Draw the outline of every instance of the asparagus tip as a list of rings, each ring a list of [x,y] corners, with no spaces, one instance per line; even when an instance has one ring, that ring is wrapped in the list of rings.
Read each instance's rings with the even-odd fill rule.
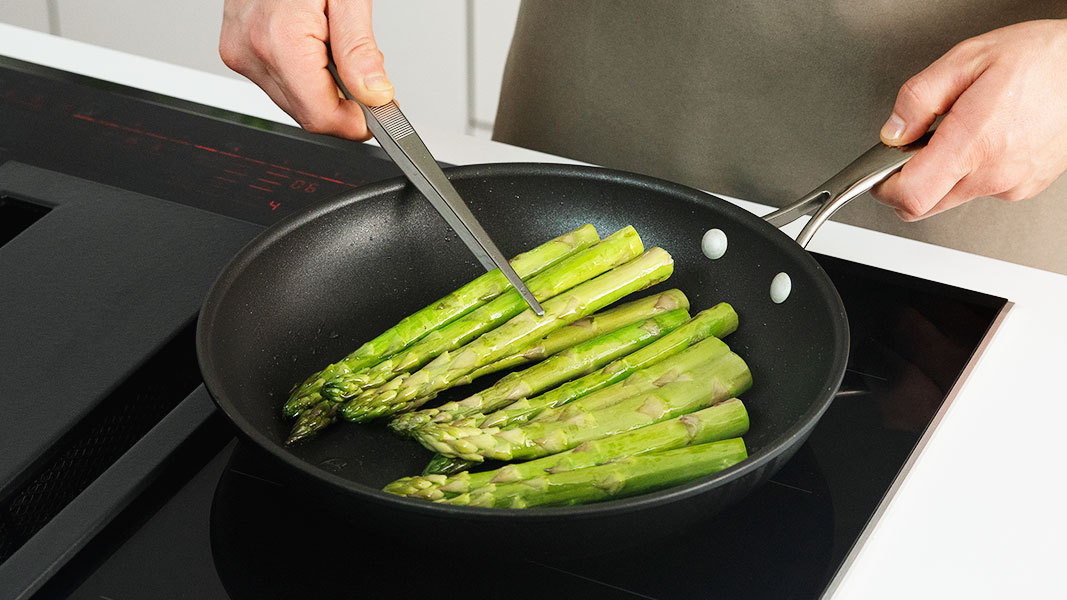
[[[338,383],[328,382],[323,385],[320,392],[324,398],[328,399],[335,402],[341,402],[344,398],[343,391]]]
[[[294,426],[285,442],[285,446],[291,446],[299,442],[312,438],[333,421],[331,418],[325,417],[312,416],[311,418],[301,418]]]

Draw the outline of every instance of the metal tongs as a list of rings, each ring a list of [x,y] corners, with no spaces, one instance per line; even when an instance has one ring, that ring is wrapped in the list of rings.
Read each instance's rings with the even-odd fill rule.
[[[344,97],[357,103],[362,108],[368,128],[387,154],[441,215],[487,271],[499,269],[537,315],[544,316],[544,310],[477,220],[450,182],[398,106],[392,101],[382,106],[368,107],[354,98],[343,83],[331,56],[326,66]]]

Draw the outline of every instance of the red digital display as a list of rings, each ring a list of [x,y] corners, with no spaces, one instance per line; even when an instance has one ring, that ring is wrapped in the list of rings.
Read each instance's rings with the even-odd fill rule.
[[[67,74],[53,78],[34,72],[10,69],[0,62],[0,142],[17,160],[262,224],[269,224],[281,217],[364,184],[399,175],[399,171],[376,150],[361,144],[311,135],[295,128]]]

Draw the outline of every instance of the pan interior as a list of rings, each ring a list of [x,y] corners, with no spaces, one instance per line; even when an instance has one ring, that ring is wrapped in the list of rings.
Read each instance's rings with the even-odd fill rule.
[[[675,274],[655,290],[679,288],[689,297],[693,313],[723,301],[731,303],[740,315],[740,328],[725,341],[750,364],[755,386],[742,397],[750,411],[751,431],[745,438],[751,456],[772,451],[797,426],[825,408],[843,372],[846,332],[841,304],[828,280],[811,258],[784,235],[727,202],[679,186],[602,170],[564,168],[546,173],[543,165],[464,167],[451,171],[453,182],[505,255],[511,256],[588,222],[594,224],[603,237],[628,224],[639,230],[646,247],[662,246],[675,258]],[[472,256],[425,200],[400,182],[357,191],[320,209],[318,217],[298,216],[256,238],[223,274],[208,300],[200,333],[201,361],[209,387],[221,406],[247,433],[258,432],[277,450],[291,427],[279,414],[290,387],[415,311],[482,273]],[[378,489],[395,478],[420,472],[431,455],[415,442],[394,437],[382,424],[358,425],[342,423],[313,441],[287,450],[315,469],[324,469],[354,483]],[[726,255],[709,261],[701,252],[701,237],[712,226],[723,230],[730,240]],[[791,274],[792,292],[783,304],[772,303],[769,292],[771,281],[780,271]],[[461,398],[494,382],[494,377],[438,396],[441,401]]]

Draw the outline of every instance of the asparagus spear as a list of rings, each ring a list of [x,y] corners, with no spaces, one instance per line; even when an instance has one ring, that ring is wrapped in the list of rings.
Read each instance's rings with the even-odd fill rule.
[[[452,497],[491,484],[510,483],[531,479],[545,473],[556,473],[598,465],[614,459],[737,437],[746,434],[749,426],[748,414],[742,402],[735,398],[701,410],[642,428],[583,443],[568,451],[521,463],[510,464],[495,470],[472,473],[465,471],[454,476],[433,475],[402,478],[387,485],[383,490],[397,495],[418,497],[430,500]]]
[[[526,304],[517,291],[512,289],[450,324],[432,332],[403,352],[362,371],[348,373],[325,382],[322,387],[322,395],[337,402],[350,399],[365,389],[382,385],[398,374],[415,370],[446,351],[461,347],[477,336],[522,313]],[[528,287],[537,299],[543,302],[638,256],[642,250],[641,240],[633,227],[626,227],[586,249],[566,259],[529,280]]]
[[[514,483],[490,484],[453,498],[438,500],[444,503],[488,507],[525,508],[532,506],[570,505],[614,498],[619,498],[666,488],[720,471],[747,458],[744,442],[739,438],[725,440],[629,457],[601,465],[543,475]]]
[[[505,408],[485,416],[477,423],[479,427],[505,427],[515,423],[525,422],[546,409],[561,406],[576,399],[620,382],[639,370],[649,367],[678,354],[710,337],[721,338],[735,331],[738,324],[738,315],[728,303],[720,303],[714,307],[700,312],[689,322],[649,345],[609,364],[599,371],[565,384],[537,397],[522,399]],[[456,418],[471,417],[477,420],[479,415],[457,411],[452,414],[440,414],[435,417],[436,422],[447,423]]]
[[[672,310],[682,309],[689,310],[689,299],[677,288],[665,292],[629,302],[575,321],[564,327],[550,333],[533,345],[478,369],[461,379],[460,384],[467,384],[479,377],[550,357],[561,351],[643,319]]]
[[[480,464],[478,461],[471,461],[438,453],[435,453],[422,472],[422,476],[454,475],[473,468]]]
[[[440,411],[456,411],[485,412],[508,404],[520,398],[535,394],[598,368],[610,361],[631,353],[676,328],[689,319],[688,312],[683,308],[643,321],[634,321],[625,327],[615,328],[602,335],[573,346],[528,369],[507,375],[490,388],[460,401],[446,403],[440,407],[402,414],[392,420],[389,427],[395,432],[403,434],[429,421]],[[626,304],[612,311],[599,313],[602,317],[615,316],[628,319],[633,316],[654,314],[668,307],[678,307],[685,296],[676,290]],[[574,323],[547,336],[546,341],[555,334],[573,328]],[[479,371],[474,371],[469,377],[473,377]]]
[[[325,398],[299,415],[286,443],[291,444],[309,438],[336,421],[343,400],[352,400],[349,405],[359,405],[361,393],[380,387],[382,391],[395,390],[410,372],[451,349],[461,347],[477,336],[522,313],[527,304],[517,291],[511,289],[495,299],[451,323],[429,333],[409,348],[368,368],[330,379],[321,386],[321,395]],[[607,238],[547,269],[527,282],[532,293],[541,303],[578,284],[589,281],[621,264],[627,264],[641,253],[642,245],[637,232],[629,226],[616,232]],[[365,420],[388,413],[383,412],[352,420]],[[537,337],[545,335],[550,331],[543,331]],[[367,393],[363,399],[374,396]],[[561,321],[560,326],[568,324]]]
[[[682,374],[657,389],[625,399],[609,407],[576,415],[566,421],[533,422],[505,430],[429,425],[415,431],[416,438],[426,447],[439,453],[479,462],[487,458],[507,461],[531,459],[567,450],[587,441],[635,429],[698,410],[738,395],[751,386],[751,376],[747,366],[739,356],[731,352],[707,364]]]
[[[528,345],[534,340],[606,306],[629,294],[665,280],[673,272],[673,262],[669,254],[661,248],[653,248],[637,258],[542,303],[545,314],[540,318],[529,309],[455,351],[443,353],[420,370],[404,377],[394,386],[383,386],[379,393],[367,400],[346,404],[341,411],[345,419],[359,422],[393,413],[425,402],[472,371]]]
[[[724,337],[737,329],[738,315],[728,303],[721,303],[700,313],[689,322],[646,347],[616,361],[598,371],[562,385],[539,396],[521,399],[508,406],[487,415],[457,407],[444,410],[445,404],[434,417],[434,422],[461,426],[494,427],[506,428],[529,420],[545,410],[560,406],[618,383],[635,372],[669,358],[710,336]],[[478,463],[454,457],[437,454],[430,460],[423,474],[454,474],[473,467]],[[637,393],[633,387],[626,390]]]
[[[465,406],[478,410],[488,410],[505,405],[519,398],[551,388],[574,377],[581,376],[619,357],[624,356],[664,335],[689,319],[687,310],[679,309],[634,323],[563,351],[525,370],[508,375],[486,390],[462,400]],[[402,420],[399,427],[393,427],[394,431],[401,433],[411,431],[414,427],[403,428]],[[398,406],[396,410],[405,410]]]
[[[498,270],[493,270],[479,277],[448,295],[404,318],[392,327],[335,363],[312,375],[293,390],[283,409],[284,416],[293,417],[319,400],[322,384],[331,378],[369,366],[405,348],[429,332],[456,319],[504,292],[511,287],[504,275]],[[510,263],[518,275],[524,279],[532,276],[570,255],[595,243],[599,238],[594,227],[587,224],[513,258]]]
[[[582,376],[616,358],[624,356],[664,335],[689,319],[688,311],[679,309],[634,323],[559,353],[536,365],[503,378],[489,389],[463,400],[470,407],[486,410],[505,405],[518,399],[556,386],[574,377]]]
[[[707,362],[715,360],[730,353],[729,347],[718,338],[709,338],[676,355],[644,369],[635,372],[623,381],[589,394],[560,407],[548,408],[531,418],[528,422],[541,422],[564,421],[591,411],[604,409],[633,396],[653,390],[676,379],[680,376],[698,369]]]

